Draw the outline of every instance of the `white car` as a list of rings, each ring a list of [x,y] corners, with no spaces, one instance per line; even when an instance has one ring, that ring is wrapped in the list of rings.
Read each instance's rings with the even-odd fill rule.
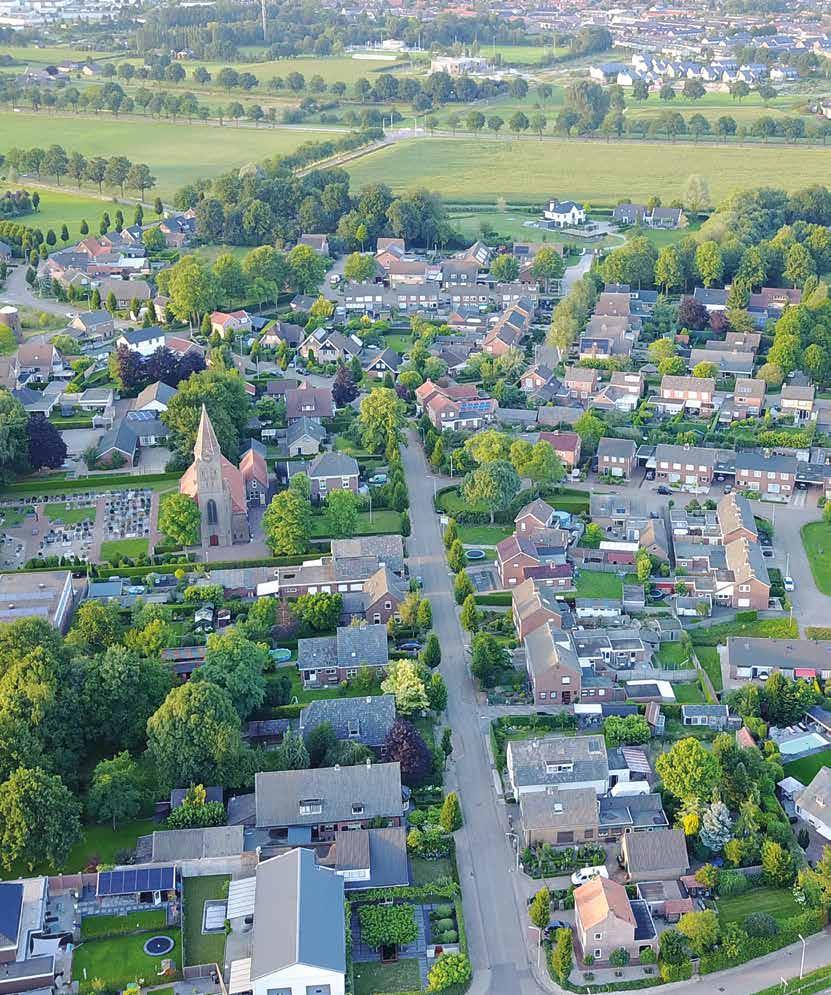
[[[795,584],[793,580],[790,576],[786,576],[783,580],[783,587],[786,592],[793,592],[795,589]]]
[[[571,880],[572,884],[577,885],[582,885],[598,877],[608,878],[609,876],[607,869],[603,864],[596,866],[584,867],[572,873]]]

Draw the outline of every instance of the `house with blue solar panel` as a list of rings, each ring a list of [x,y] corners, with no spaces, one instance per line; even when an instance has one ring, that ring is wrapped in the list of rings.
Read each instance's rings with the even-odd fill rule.
[[[175,866],[147,866],[127,867],[97,872],[95,888],[84,887],[79,904],[79,911],[84,915],[107,914],[121,914],[144,909],[170,906],[178,901],[178,890],[180,884]]]

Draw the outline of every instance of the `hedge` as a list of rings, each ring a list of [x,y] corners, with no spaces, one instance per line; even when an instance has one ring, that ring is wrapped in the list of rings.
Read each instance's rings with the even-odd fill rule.
[[[827,922],[827,913],[823,910],[810,910],[780,922],[780,932],[772,937],[749,938],[742,942],[739,952],[735,957],[729,957],[722,949],[700,957],[699,973],[704,975],[742,964],[775,951],[799,941],[799,933],[804,936],[821,931]]]
[[[436,898],[455,899],[460,893],[460,885],[449,878],[439,878],[429,884],[422,886],[409,886],[368,889],[350,894],[350,901],[354,904],[358,903],[401,900],[408,900],[426,902]]]
[[[494,592],[492,593],[475,595],[475,602],[477,605],[490,606],[510,606],[512,603],[512,594],[509,592]]]
[[[35,478],[19,481],[6,485],[2,490],[2,495],[19,493],[24,494],[41,488],[43,493],[58,493],[64,490],[68,493],[86,490],[99,490],[103,488],[140,488],[150,483],[177,481],[181,478],[181,473],[134,474],[105,474],[58,481],[43,480],[42,484]]]
[[[276,719],[281,718],[293,719],[298,718],[303,710],[307,706],[300,704],[289,704],[281,706],[274,706],[271,710],[271,716]]]

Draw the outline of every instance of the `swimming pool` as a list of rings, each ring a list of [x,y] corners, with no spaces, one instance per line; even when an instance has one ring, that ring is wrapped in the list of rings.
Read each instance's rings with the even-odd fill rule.
[[[787,756],[825,748],[828,746],[827,742],[823,737],[816,733],[807,733],[779,743],[780,753]]]

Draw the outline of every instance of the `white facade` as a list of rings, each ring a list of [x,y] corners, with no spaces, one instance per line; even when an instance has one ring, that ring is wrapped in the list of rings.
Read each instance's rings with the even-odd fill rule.
[[[345,980],[343,974],[301,964],[296,964],[281,971],[270,974],[253,981],[252,988],[253,995],[269,995],[269,992],[286,992],[292,995],[345,995]]]

